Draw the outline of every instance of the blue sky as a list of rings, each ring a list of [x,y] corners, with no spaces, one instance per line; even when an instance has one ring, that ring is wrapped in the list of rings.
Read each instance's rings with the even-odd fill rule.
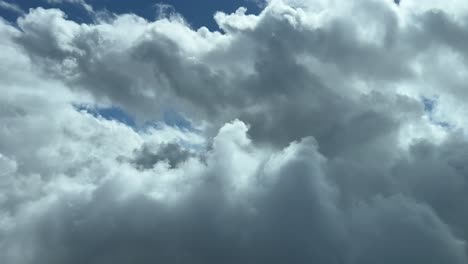
[[[115,106],[107,107],[98,107],[82,105],[73,105],[77,111],[84,111],[89,113],[96,117],[101,117],[108,120],[115,120],[119,122],[123,123],[138,130],[143,129],[143,130],[149,126],[151,127],[158,126],[158,120],[153,120],[145,122],[144,124],[138,124],[133,116],[126,112],[121,108]],[[191,131],[196,131],[191,122],[186,119],[181,115],[175,111],[171,109],[166,109],[162,115],[162,120],[159,120],[159,122],[163,122],[167,125],[178,128],[183,129],[187,129]]]
[[[422,97],[422,102],[424,106],[424,110],[426,113],[429,119],[432,123],[445,128],[449,128],[452,126],[448,122],[439,120],[433,115],[435,115],[434,113],[437,107],[438,102],[438,98],[434,98]]]
[[[199,0],[195,1],[191,0],[168,0],[164,1],[134,0],[130,1],[126,0],[89,0],[85,1],[92,6],[96,11],[107,10],[116,13],[134,13],[149,20],[154,20],[156,16],[156,4],[167,4],[173,6],[176,11],[184,16],[189,23],[195,28],[206,26],[211,29],[218,29],[213,19],[213,15],[216,11],[233,12],[239,7],[243,6],[247,8],[249,13],[259,13],[261,10],[254,0]],[[47,8],[54,7],[58,7],[67,13],[69,18],[78,22],[89,22],[91,19],[84,8],[74,4],[65,3],[59,4],[48,4],[46,0],[4,0],[4,2],[14,4],[20,7],[24,10],[40,6]],[[0,16],[12,21],[16,19],[19,13],[0,8]]]

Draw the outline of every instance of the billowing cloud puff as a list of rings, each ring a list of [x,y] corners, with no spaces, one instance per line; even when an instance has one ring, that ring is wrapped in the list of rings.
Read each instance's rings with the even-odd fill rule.
[[[161,14],[155,22],[130,14],[118,15],[95,13],[95,22],[82,25],[68,19],[60,9],[31,9],[13,24],[0,19],[0,238],[0,264],[58,263],[301,263],[352,264],[365,263],[468,263],[468,147],[464,80],[468,72],[464,43],[468,38],[466,5],[462,0],[417,2],[381,0],[339,1],[272,0],[259,15],[248,14],[244,7],[231,14],[219,12],[213,16],[221,31],[191,28],[179,14]],[[134,124],[121,122],[98,111],[107,107],[121,109],[135,120]],[[175,113],[177,121],[163,122],[168,112]]]

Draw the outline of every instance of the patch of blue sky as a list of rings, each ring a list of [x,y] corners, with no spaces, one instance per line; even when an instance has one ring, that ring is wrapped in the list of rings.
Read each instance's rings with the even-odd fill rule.
[[[192,123],[180,114],[174,110],[170,109],[165,110],[162,116],[162,120],[152,120],[141,122],[137,122],[135,118],[130,114],[125,111],[121,108],[116,106],[105,107],[101,107],[86,105],[75,104],[74,107],[77,111],[84,111],[92,115],[97,118],[103,118],[107,120],[113,120],[124,124],[132,128],[137,131],[144,131],[150,128],[156,128],[161,127],[164,125],[170,126],[182,130],[187,130],[193,132],[199,132],[192,124]]]
[[[176,127],[180,129],[187,129],[192,131],[196,130],[193,126],[191,122],[185,118],[175,110],[170,109],[163,112],[163,120],[165,124],[174,127]]]
[[[453,128],[453,125],[448,122],[440,120],[434,116],[434,113],[437,107],[438,100],[435,96],[435,98],[430,98],[422,96],[421,100],[422,102],[424,107],[424,111],[425,111],[428,117],[430,122],[441,127],[448,129]]]
[[[74,108],[78,111],[84,111],[94,116],[95,117],[99,117],[103,118],[107,120],[113,120],[127,125],[133,128],[137,128],[137,124],[134,118],[130,115],[120,108],[115,106],[107,107],[97,107],[86,105],[74,105]]]

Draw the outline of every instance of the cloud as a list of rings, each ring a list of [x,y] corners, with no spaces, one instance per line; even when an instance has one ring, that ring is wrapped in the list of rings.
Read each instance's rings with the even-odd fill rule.
[[[91,5],[87,4],[85,0],[46,0],[48,3],[53,4],[57,4],[68,3],[75,4],[81,6],[87,11],[91,13],[94,12],[93,8]]]
[[[102,17],[97,13],[95,22],[82,25],[68,19],[60,9],[32,8],[13,25],[0,21],[0,78],[0,164],[0,262],[10,264],[49,263],[143,263],[166,262],[193,263],[445,263],[467,263],[468,215],[465,209],[468,203],[466,159],[468,150],[464,81],[467,69],[463,44],[466,12],[461,1],[452,0],[443,5],[434,0],[423,3],[407,0],[399,2],[370,0],[348,1],[269,1],[259,15],[247,15],[242,7],[232,14],[219,12],[213,16],[223,32],[191,28],[179,14],[169,14],[151,22],[132,14]],[[76,105],[121,109],[139,125],[133,126],[95,114]],[[168,109],[190,121],[191,128],[161,124]],[[437,98],[437,106],[428,110],[422,98]],[[443,127],[433,120],[452,124]]]
[[[23,9],[17,5],[16,4],[5,1],[0,1],[0,8],[14,12],[19,14],[23,14],[25,13]]]
[[[149,169],[159,162],[167,161],[171,168],[175,168],[177,166],[181,163],[187,160],[192,155],[188,150],[184,149],[178,144],[174,143],[164,145],[160,146],[155,154],[148,146],[143,146],[141,150],[138,151],[136,157],[133,161],[137,167],[144,169]]]

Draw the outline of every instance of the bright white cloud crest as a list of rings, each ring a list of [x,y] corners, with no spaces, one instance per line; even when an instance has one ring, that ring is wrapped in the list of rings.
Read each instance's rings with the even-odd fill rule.
[[[19,18],[15,25],[0,20],[0,241],[0,263],[12,264],[47,263],[322,263],[358,264],[377,263],[428,263],[467,264],[468,216],[468,158],[466,90],[468,29],[466,4],[462,1],[402,1],[398,5],[389,0],[333,1],[283,1],[269,1],[260,15],[247,14],[242,7],[232,14],[216,13],[214,18],[223,32],[191,28],[180,15],[170,13],[150,22],[133,14],[102,16],[97,11],[94,24],[77,24],[58,9],[33,9]],[[119,107],[137,120],[134,127],[84,110],[84,105],[94,108]],[[169,109],[185,117],[192,125],[171,126],[159,121]],[[70,1],[88,6],[84,1]]]

